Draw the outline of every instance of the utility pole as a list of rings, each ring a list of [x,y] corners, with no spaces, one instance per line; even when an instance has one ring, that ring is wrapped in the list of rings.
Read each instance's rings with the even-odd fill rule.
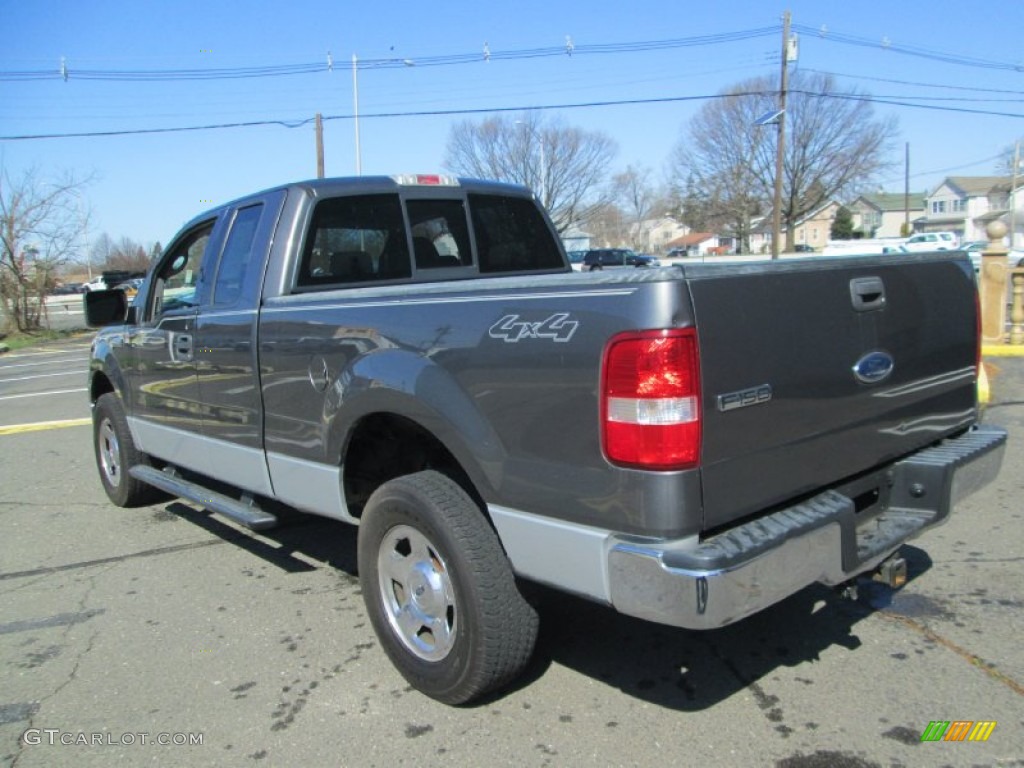
[[[910,231],[910,206],[909,173],[910,157],[909,142],[905,143],[905,181],[904,200],[905,220],[902,234],[909,237]]]
[[[1015,141],[1015,147],[1011,180],[1010,201],[1009,242],[1009,247],[1012,251],[1015,247],[1015,236],[1017,197],[1016,189],[1017,183],[1017,176],[1020,160],[1020,140]]]
[[[773,208],[772,259],[778,259],[780,252],[782,195],[785,144],[785,126],[788,79],[789,44],[791,15],[790,10],[785,10],[783,18],[783,31],[781,55],[781,71],[779,105],[780,112],[777,123],[778,133],[777,139]]]
[[[321,113],[317,112],[315,118],[316,147],[317,165],[317,178],[324,178],[324,154],[323,139],[322,118]]]

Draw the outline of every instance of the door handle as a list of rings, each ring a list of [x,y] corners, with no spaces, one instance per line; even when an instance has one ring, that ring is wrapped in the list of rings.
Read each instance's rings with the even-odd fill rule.
[[[173,346],[176,358],[183,361],[191,361],[193,358],[193,340],[191,334],[175,334],[174,339]]]
[[[884,308],[886,300],[884,283],[880,277],[866,277],[850,280],[850,292],[853,308],[859,312],[864,312]]]

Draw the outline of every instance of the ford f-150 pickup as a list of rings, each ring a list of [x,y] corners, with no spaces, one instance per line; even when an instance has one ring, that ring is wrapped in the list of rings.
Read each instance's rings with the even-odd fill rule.
[[[580,274],[571,270],[547,214],[524,187],[441,176],[317,180],[278,187],[220,206],[188,224],[153,265],[131,306],[119,290],[86,295],[87,320],[100,330],[93,341],[89,385],[99,477],[112,502],[124,506],[153,503],[157,493],[177,495],[257,530],[275,524],[284,507],[358,524],[358,569],[367,610],[384,651],[413,687],[445,703],[463,703],[500,688],[521,672],[533,651],[539,618],[523,587],[537,582],[605,604],[627,615],[694,630],[734,623],[816,582],[838,586],[881,568],[898,582],[900,545],[947,518],[957,502],[996,476],[1006,432],[979,422],[976,395],[979,355],[977,293],[971,264],[963,253],[811,258],[730,265],[701,264]]]

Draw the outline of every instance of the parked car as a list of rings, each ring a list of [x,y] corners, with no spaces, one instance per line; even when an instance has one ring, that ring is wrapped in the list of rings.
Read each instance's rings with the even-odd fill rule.
[[[914,252],[953,250],[958,247],[958,239],[956,234],[952,232],[927,232],[913,235],[901,246],[902,251]]]
[[[63,283],[55,285],[50,292],[51,295],[70,295],[82,293],[82,283],[71,283]]]
[[[139,289],[143,283],[143,279],[139,278],[134,278],[118,284],[113,287],[116,289],[123,290],[128,298],[134,298],[137,294]]]
[[[682,628],[717,631],[818,582],[835,587],[875,572],[893,588],[905,578],[904,542],[945,521],[960,499],[994,479],[1005,452],[1006,431],[978,420],[976,375],[979,358],[977,291],[969,279],[954,279],[970,266],[964,253],[715,265],[572,275],[548,215],[526,187],[433,175],[306,180],[246,196],[194,217],[155,261],[132,307],[118,290],[85,295],[85,319],[100,330],[90,344],[88,396],[98,477],[112,503],[125,508],[153,503],[157,488],[260,531],[294,509],[358,525],[355,547],[365,617],[383,650],[412,687],[446,704],[495,695],[527,669],[537,637],[539,616],[519,587],[531,581],[591,600],[629,616]],[[622,267],[642,260],[625,248],[606,249]],[[462,266],[438,260],[440,232]],[[188,605],[180,623],[203,622],[202,605]],[[260,632],[262,627],[240,615],[234,633]],[[993,533],[976,526],[969,546],[980,546]],[[325,639],[341,616],[324,618]]]
[[[588,250],[583,261],[582,271],[594,271],[609,268],[632,267],[649,267],[660,266],[660,261],[652,256],[637,254],[630,249],[614,248],[603,248]]]
[[[583,266],[583,262],[587,252],[586,250],[572,250],[567,252],[567,256],[571,266],[574,271],[582,271]]]
[[[972,241],[961,246],[959,250],[965,251],[968,255],[976,272],[980,272],[981,264],[982,254],[989,249],[991,243],[983,240],[981,241]],[[1007,266],[1011,268],[1017,268],[1024,267],[1024,252],[1017,250],[1009,250],[1006,255],[1007,261]]]
[[[794,252],[799,253],[814,253],[815,251],[814,247],[803,243],[794,245]]]
[[[105,290],[109,288],[103,275],[94,277],[82,286],[82,292],[85,293],[96,290]]]

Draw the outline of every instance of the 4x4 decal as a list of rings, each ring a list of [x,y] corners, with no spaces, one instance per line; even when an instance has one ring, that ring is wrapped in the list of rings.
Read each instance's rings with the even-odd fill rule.
[[[570,318],[570,313],[556,313],[541,321],[532,322],[521,320],[519,315],[512,314],[504,316],[491,326],[488,333],[491,338],[500,339],[508,343],[514,343],[524,339],[549,339],[556,342],[568,342],[577,330],[579,322]]]

